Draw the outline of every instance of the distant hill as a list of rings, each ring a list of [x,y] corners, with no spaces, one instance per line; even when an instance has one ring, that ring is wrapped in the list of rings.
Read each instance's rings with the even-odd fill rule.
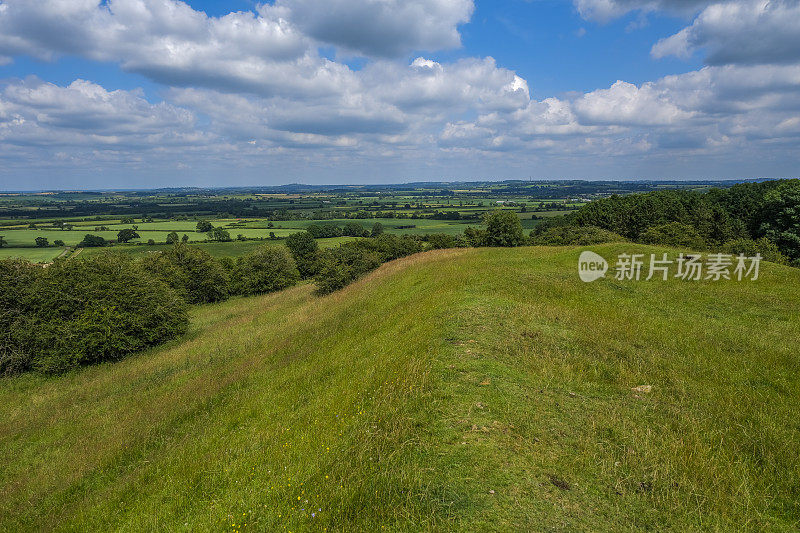
[[[800,515],[800,270],[767,264],[757,282],[619,282],[609,278],[585,285],[577,277],[578,248],[481,249],[433,251],[390,263],[340,292],[318,299],[308,284],[275,294],[195,308],[190,332],[184,339],[116,363],[90,367],[55,379],[29,374],[0,380],[0,530],[382,531],[687,530],[777,530],[797,527]],[[628,243],[591,247],[606,258],[630,251],[649,253],[658,249]]]

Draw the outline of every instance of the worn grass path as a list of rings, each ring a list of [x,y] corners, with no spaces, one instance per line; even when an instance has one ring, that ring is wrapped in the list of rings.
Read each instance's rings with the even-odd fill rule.
[[[578,248],[524,248],[508,250],[477,249],[430,252],[387,264],[363,280],[329,297],[315,298],[307,285],[276,294],[197,308],[186,338],[117,363],[88,368],[57,379],[30,375],[0,380],[0,530],[185,530],[338,531],[739,530],[793,530],[800,521],[800,270],[767,264],[759,282],[580,282],[575,272]],[[630,244],[592,247],[608,258],[626,250],[655,250]],[[653,387],[649,395],[630,390],[644,383]]]

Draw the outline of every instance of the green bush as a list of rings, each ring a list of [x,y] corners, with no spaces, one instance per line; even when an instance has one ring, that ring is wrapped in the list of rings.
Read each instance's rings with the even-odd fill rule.
[[[639,236],[639,241],[646,244],[679,247],[685,247],[694,250],[704,249],[707,245],[703,238],[697,230],[691,226],[678,222],[672,222],[650,227]]]
[[[506,210],[497,210],[489,212],[484,215],[484,223],[486,226],[485,240],[484,245],[489,246],[499,246],[506,247],[519,246],[525,243],[525,238],[523,234],[523,229],[519,218],[515,212]]]
[[[107,241],[103,237],[90,234],[86,234],[83,239],[78,245],[78,247],[102,247],[107,245]]]
[[[468,246],[463,238],[447,234],[439,233],[437,234],[431,234],[426,236],[426,239],[431,249],[435,249],[458,248]]]
[[[298,270],[303,278],[311,277],[316,273],[319,247],[312,234],[307,232],[296,233],[291,235],[287,238],[285,243],[292,255],[297,266]]]
[[[238,295],[250,295],[268,293],[284,289],[298,283],[300,276],[296,264],[288,249],[278,246],[265,246],[243,257],[238,258],[231,272],[231,292]]]
[[[55,262],[50,268],[34,267],[18,261],[0,261],[0,302],[6,310],[0,317],[3,336],[0,346],[0,371],[7,373],[32,369],[47,373],[60,373],[82,365],[118,359],[184,333],[188,325],[187,307],[183,300],[163,282],[155,280],[128,256],[121,254],[103,254],[89,258]]]
[[[788,259],[780,252],[777,244],[766,238],[761,238],[756,240],[748,239],[738,239],[727,242],[724,246],[724,251],[731,254],[740,255],[744,255],[748,257],[753,257],[760,254],[763,259],[769,261],[782,264],[788,263]]]
[[[581,226],[567,225],[565,226],[553,226],[546,229],[540,233],[531,232],[530,239],[530,244],[541,246],[590,245],[612,242],[622,242],[627,240],[618,234],[593,226]]]
[[[228,296],[228,275],[219,263],[209,254],[201,249],[183,244],[176,244],[170,250],[148,254],[142,261],[143,266],[147,271],[156,276],[173,288],[188,302],[193,304],[214,302],[225,300]]]

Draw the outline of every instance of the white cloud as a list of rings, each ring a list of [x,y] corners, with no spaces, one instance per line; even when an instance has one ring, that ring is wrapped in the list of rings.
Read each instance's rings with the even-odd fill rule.
[[[646,12],[659,10],[682,14],[692,13],[714,2],[711,0],[573,0],[575,6],[582,17],[588,20],[593,20],[604,22],[620,17],[632,11],[639,11]]]
[[[685,28],[676,34],[660,41],[653,46],[652,55],[657,58],[673,55],[680,57],[686,57],[703,48],[706,52],[706,62],[713,65],[728,64],[771,64],[792,63],[800,61],[800,2],[785,0],[741,0],[739,1],[714,4],[703,10],[689,27]]]
[[[414,51],[447,49],[461,46],[458,25],[468,22],[474,9],[473,0],[278,0],[275,5],[304,32],[318,41],[338,47],[348,53],[359,55],[388,57],[401,56]]]

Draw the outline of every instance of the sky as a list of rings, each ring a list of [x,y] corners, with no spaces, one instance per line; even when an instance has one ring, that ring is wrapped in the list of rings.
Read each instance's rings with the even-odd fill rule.
[[[187,186],[223,186],[527,179],[734,179],[800,176],[800,0],[273,0],[0,0],[0,190],[147,188]]]

